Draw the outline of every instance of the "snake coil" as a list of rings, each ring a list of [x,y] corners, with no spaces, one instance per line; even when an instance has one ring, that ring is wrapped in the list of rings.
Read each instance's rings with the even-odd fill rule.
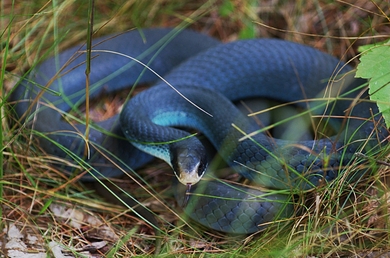
[[[101,92],[110,92],[139,83],[156,82],[154,86],[131,99],[124,107],[120,115],[92,125],[89,137],[91,159],[86,162],[81,159],[85,143],[82,136],[85,130],[83,123],[72,126],[67,122],[69,110],[75,110],[85,99],[85,55],[83,47],[77,46],[48,59],[33,69],[27,78],[23,79],[11,95],[16,115],[33,128],[42,148],[48,153],[64,158],[77,161],[91,172],[82,179],[94,181],[94,177],[116,177],[122,174],[120,169],[135,169],[150,161],[152,157],[145,152],[164,159],[175,168],[176,153],[184,153],[182,159],[198,168],[200,178],[206,166],[203,155],[204,151],[196,138],[172,126],[188,127],[198,129],[206,135],[232,168],[244,176],[265,187],[291,193],[313,188],[322,183],[333,180],[343,172],[343,167],[356,162],[353,154],[358,151],[367,152],[377,151],[380,142],[387,137],[387,130],[374,122],[380,120],[376,106],[365,100],[352,107],[350,99],[357,96],[356,90],[363,83],[350,75],[351,68],[333,57],[307,46],[275,39],[254,39],[223,44],[207,36],[188,30],[179,31],[174,29],[147,29],[128,32],[113,38],[105,37],[94,40],[93,45],[97,54],[91,61],[91,98],[98,96]],[[194,194],[189,197],[185,210],[190,217],[202,224],[216,230],[233,233],[251,233],[265,228],[270,222],[291,216],[294,210],[289,194],[263,192],[255,189],[214,181],[202,181],[194,187]],[[262,132],[240,141],[244,135],[260,130],[256,125],[235,108],[232,102],[251,97],[264,97],[287,102],[310,100],[300,104],[314,114],[339,117],[336,122],[347,125],[340,135],[315,140],[294,142],[271,138]],[[161,75],[182,94],[212,116],[205,113],[186,100],[151,72],[125,56],[108,52],[118,52],[136,58]],[[176,195],[179,203],[183,203],[184,196],[178,186]],[[121,168],[113,167],[112,161],[118,163]],[[347,116],[344,110],[350,110]]]

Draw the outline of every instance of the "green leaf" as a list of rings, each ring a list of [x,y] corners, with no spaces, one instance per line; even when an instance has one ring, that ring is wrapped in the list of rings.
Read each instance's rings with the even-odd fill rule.
[[[382,45],[388,44],[389,41],[385,40],[387,41],[378,42],[370,44],[364,45],[358,47],[358,51],[362,53],[363,52],[369,51],[374,48]]]
[[[242,39],[248,39],[255,38],[256,34],[255,26],[254,23],[250,22],[246,22],[246,26],[240,30],[239,34],[239,38]]]
[[[360,63],[357,68],[357,71],[355,77],[358,77],[369,80],[369,91],[370,99],[377,102],[378,107],[384,118],[386,123],[387,127],[390,127],[390,44],[390,40],[380,45],[372,45],[368,48],[361,48],[365,51],[360,58]]]
[[[219,14],[223,17],[227,17],[233,12],[235,8],[233,2],[229,0],[225,0],[222,4],[219,9]]]

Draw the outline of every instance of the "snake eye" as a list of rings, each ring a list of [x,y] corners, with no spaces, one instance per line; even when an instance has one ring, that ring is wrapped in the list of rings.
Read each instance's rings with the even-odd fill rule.
[[[198,144],[194,146],[185,145],[179,143],[172,144],[171,151],[171,165],[173,169],[176,176],[181,183],[185,185],[190,184],[196,184],[201,179],[205,172],[207,167],[207,163],[206,153],[203,146]]]
[[[204,155],[202,155],[202,158],[199,163],[198,170],[197,168],[198,175],[200,178],[203,177],[203,176],[206,171],[208,165],[206,156]]]

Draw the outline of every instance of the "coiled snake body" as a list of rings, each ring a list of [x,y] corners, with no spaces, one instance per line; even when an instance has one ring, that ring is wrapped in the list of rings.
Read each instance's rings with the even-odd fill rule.
[[[209,37],[188,30],[180,31],[169,29],[147,29],[141,31],[132,31],[111,39],[107,37],[95,40],[94,55],[91,68],[91,97],[97,96],[102,91],[113,91],[139,83],[157,81],[155,85],[132,98],[123,108],[121,115],[94,125],[89,134],[91,158],[83,165],[92,172],[82,179],[93,180],[93,176],[115,177],[122,174],[121,170],[112,166],[110,159],[117,162],[123,169],[136,168],[152,160],[150,154],[163,159],[171,165],[182,183],[189,182],[195,184],[202,175],[207,165],[203,147],[197,138],[184,131],[170,126],[188,127],[197,129],[206,135],[231,167],[246,177],[267,188],[287,190],[291,192],[309,189],[336,178],[342,171],[343,166],[351,164],[357,151],[368,152],[373,150],[386,135],[386,130],[380,133],[372,134],[375,124],[372,115],[379,113],[374,105],[368,102],[361,102],[351,108],[351,101],[334,100],[340,96],[351,99],[358,94],[347,91],[362,85],[360,81],[344,74],[352,70],[335,58],[309,47],[281,40],[267,39],[246,40],[223,44]],[[85,54],[75,47],[47,60],[33,70],[12,94],[11,99],[19,102],[13,107],[20,118],[28,111],[32,111],[23,118],[27,122],[34,121],[33,127],[42,147],[46,152],[65,158],[75,159],[83,164],[81,159],[85,143],[82,137],[85,128],[83,124],[72,126],[66,121],[68,111],[75,108],[85,100]],[[184,208],[191,218],[212,229],[235,233],[251,233],[264,228],[266,224],[277,219],[291,216],[293,209],[289,195],[270,193],[215,181],[202,181],[191,189],[201,196],[190,196]],[[343,133],[331,138],[327,137],[318,140],[294,142],[272,138],[263,133],[239,140],[245,135],[259,130],[258,126],[237,110],[232,101],[258,96],[290,102],[314,99],[316,101],[303,101],[300,105],[310,110],[312,114],[338,116],[337,123],[345,125]],[[137,58],[157,73],[161,75],[182,94],[184,98],[143,66],[126,57],[106,52],[110,50]],[[180,204],[187,198],[178,190],[176,195]],[[48,87],[44,88],[54,76],[58,76]],[[33,101],[38,95],[40,99],[37,105]],[[32,102],[35,108],[28,109]],[[145,151],[138,151],[133,145]]]

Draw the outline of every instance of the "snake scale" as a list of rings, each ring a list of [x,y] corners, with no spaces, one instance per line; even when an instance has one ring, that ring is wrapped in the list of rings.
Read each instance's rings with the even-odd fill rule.
[[[184,209],[191,218],[209,228],[225,232],[243,234],[259,231],[275,220],[289,217],[295,212],[290,195],[281,192],[293,193],[309,189],[332,180],[340,175],[346,165],[357,164],[353,153],[377,151],[379,144],[387,135],[387,130],[376,124],[380,119],[376,106],[368,101],[352,101],[359,93],[358,89],[362,81],[354,79],[351,67],[342,63],[338,59],[307,46],[276,39],[263,39],[241,40],[225,44],[207,36],[188,30],[164,29],[157,28],[131,31],[115,37],[109,36],[93,40],[94,49],[91,65],[91,98],[140,83],[154,83],[154,86],[138,94],[126,103],[120,115],[92,125],[89,135],[90,158],[86,161],[82,159],[85,143],[83,136],[86,128],[82,121],[72,126],[68,121],[70,109],[77,112],[77,107],[85,101],[85,46],[76,46],[46,60],[32,70],[13,91],[10,99],[14,102],[15,114],[31,127],[44,152],[63,158],[76,161],[91,172],[81,179],[90,181],[97,177],[116,177],[122,175],[122,170],[136,169],[152,160],[152,155],[168,161],[180,182],[192,186],[190,196],[186,197],[183,193],[185,186],[177,184],[176,196],[179,204],[185,203]],[[339,125],[343,132],[334,136],[296,142],[272,138],[262,131],[243,139],[245,135],[259,131],[259,126],[239,111],[232,102],[258,96],[286,102],[295,102],[315,115],[322,115],[325,121]],[[181,129],[185,127],[197,129],[209,139],[229,165],[243,176],[266,188],[281,190],[271,192],[213,180],[203,180],[197,183],[208,166],[204,148],[197,137]],[[178,93],[145,67],[130,59],[126,55],[141,61],[175,87]],[[112,166],[115,161],[120,167]],[[331,113],[334,119],[327,119]]]

